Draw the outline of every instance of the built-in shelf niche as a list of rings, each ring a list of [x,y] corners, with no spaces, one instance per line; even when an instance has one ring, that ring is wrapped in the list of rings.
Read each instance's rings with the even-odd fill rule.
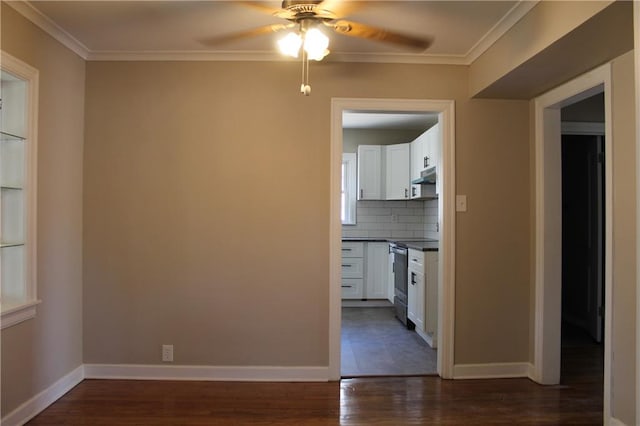
[[[36,295],[36,222],[35,213],[36,191],[36,140],[38,71],[6,53],[2,51],[2,68],[0,76],[0,262],[0,288],[2,319],[2,328],[35,316],[35,306],[38,302]]]

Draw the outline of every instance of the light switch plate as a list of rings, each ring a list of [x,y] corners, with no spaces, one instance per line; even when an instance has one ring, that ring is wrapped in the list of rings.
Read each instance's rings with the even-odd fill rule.
[[[465,195],[456,195],[456,211],[459,212],[466,212],[467,210],[467,196]]]

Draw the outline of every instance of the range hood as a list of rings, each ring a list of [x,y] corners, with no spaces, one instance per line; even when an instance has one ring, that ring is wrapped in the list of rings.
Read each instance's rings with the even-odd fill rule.
[[[421,177],[417,179],[411,181],[412,184],[418,184],[422,185],[427,184],[435,184],[437,179],[436,165],[427,168],[420,173]]]

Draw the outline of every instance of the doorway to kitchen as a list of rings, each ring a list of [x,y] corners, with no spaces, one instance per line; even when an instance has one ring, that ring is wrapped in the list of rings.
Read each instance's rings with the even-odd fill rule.
[[[611,336],[612,314],[611,292],[612,284],[612,193],[611,72],[610,65],[604,65],[535,99],[535,257],[535,278],[534,361],[531,378],[541,384],[557,384],[573,373],[565,361],[571,357],[571,346],[579,346],[594,339],[587,333],[580,333],[585,329],[592,329],[597,340],[599,326],[602,336]],[[592,255],[593,259],[576,262],[563,252],[563,243],[569,243],[573,237],[563,234],[563,204],[572,199],[563,195],[563,145],[565,145],[565,157],[583,158],[579,167],[584,170],[591,155],[591,166],[592,180],[592,189],[581,187],[586,199],[592,196],[591,213],[594,217],[586,222],[591,224],[577,233],[583,238],[591,234]],[[577,104],[593,97],[603,100],[604,120],[598,124],[582,125],[583,129],[599,127],[601,134],[591,142],[591,147],[567,145],[577,141],[565,138],[566,145],[562,141],[562,113]],[[602,378],[597,378],[603,389],[603,413],[605,420],[611,416],[611,338],[605,338],[602,348]],[[571,271],[580,269],[583,276],[592,275],[591,283],[580,286],[580,296],[576,295],[571,282]],[[601,202],[597,204],[598,192],[597,186],[603,184],[598,178],[598,161],[602,161],[604,180]],[[603,314],[598,302],[604,301],[604,325],[598,316]],[[592,272],[584,271],[585,262],[592,262]],[[569,221],[570,206],[565,206],[565,222]],[[589,361],[601,363],[595,354]],[[604,219],[598,219],[598,204]],[[603,227],[599,241],[597,226]],[[576,148],[585,148],[583,153],[574,152]],[[584,328],[576,328],[575,323],[583,323]],[[577,232],[568,225],[567,233]],[[565,164],[564,171],[574,167]],[[563,293],[566,298],[563,315]],[[578,310],[573,302],[582,305]],[[599,153],[604,150],[604,159]],[[599,260],[597,250],[601,251]],[[588,310],[590,315],[583,315]]]
[[[343,376],[372,375],[394,375],[411,374],[404,370],[378,370],[391,360],[412,357],[413,349],[400,351],[402,356],[387,352],[384,356],[372,346],[368,348],[376,365],[370,365],[371,370],[353,369],[351,374],[348,369],[357,365],[357,356],[354,352],[354,339],[363,337],[370,330],[374,340],[387,342],[386,347],[394,349],[399,345],[395,339],[413,340],[414,344],[430,351],[432,356],[416,355],[432,365],[429,371],[450,379],[453,368],[453,349],[454,235],[455,206],[453,202],[454,174],[454,101],[435,101],[379,99],[332,99],[331,183],[331,228],[330,266],[331,276],[330,299],[330,379],[337,380]],[[442,141],[441,163],[438,174],[441,187],[439,197],[430,208],[430,212],[436,219],[432,226],[439,229],[440,241],[431,241],[432,249],[439,254],[437,264],[431,266],[431,270],[435,269],[436,315],[435,319],[438,350],[435,354],[424,338],[398,320],[389,273],[389,239],[417,240],[425,244],[425,200],[418,201],[419,206],[413,206],[409,196],[410,186],[391,197],[398,206],[379,206],[380,198],[368,199],[374,204],[360,207],[364,213],[376,213],[403,235],[390,235],[350,234],[354,237],[368,237],[367,241],[344,241],[348,244],[361,243],[354,246],[343,246],[343,232],[342,221],[347,213],[342,207],[345,199],[343,174],[347,173],[343,160],[343,152],[348,154],[350,141],[346,140],[343,122],[346,114],[401,114],[412,115],[427,114],[435,118],[441,129]],[[378,295],[373,302],[369,297],[361,297],[360,280],[364,279],[365,265],[388,273],[376,274],[380,279],[370,287]],[[406,216],[414,208],[415,217],[409,220],[423,221],[419,229],[399,223],[400,216]],[[361,152],[362,158],[376,159],[376,149]],[[400,147],[390,147],[389,158],[402,155]],[[378,219],[371,214],[364,228],[372,228]],[[347,293],[354,291],[355,296],[344,301],[343,285],[348,286]],[[428,255],[415,260],[418,267],[428,260]],[[362,191],[357,198],[366,202],[367,195]],[[394,173],[388,174],[387,179],[396,180]],[[394,159],[384,167],[393,167]],[[371,188],[359,188],[367,193]],[[412,360],[407,360],[403,365],[408,366]],[[343,257],[343,249],[350,251]],[[358,215],[356,211],[353,217],[357,220]]]

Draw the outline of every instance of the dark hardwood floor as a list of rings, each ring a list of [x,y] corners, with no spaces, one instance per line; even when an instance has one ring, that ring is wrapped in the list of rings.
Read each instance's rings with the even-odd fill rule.
[[[556,386],[540,386],[527,379],[463,380],[459,381],[443,380],[436,377],[397,377],[346,379],[338,383],[270,383],[85,380],[31,421],[28,425],[602,425],[602,347],[584,339],[568,339],[567,344],[563,345],[562,376],[561,384]]]

